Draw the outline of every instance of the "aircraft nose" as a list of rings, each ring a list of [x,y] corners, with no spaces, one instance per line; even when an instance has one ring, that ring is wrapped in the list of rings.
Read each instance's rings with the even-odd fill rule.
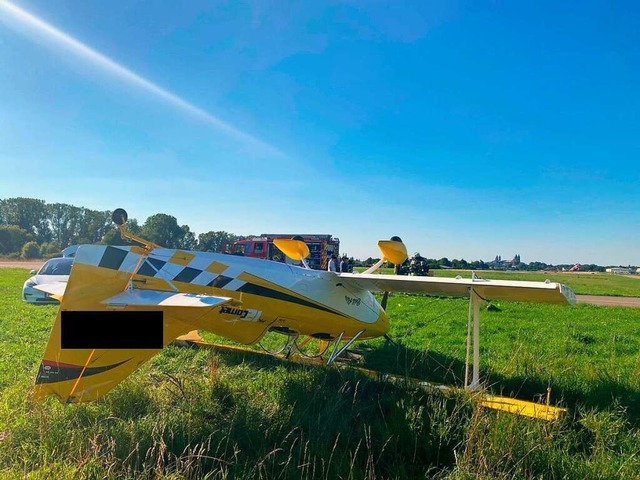
[[[380,309],[379,317],[373,325],[371,325],[370,330],[374,337],[382,336],[387,334],[389,330],[389,321],[387,316],[384,310]]]

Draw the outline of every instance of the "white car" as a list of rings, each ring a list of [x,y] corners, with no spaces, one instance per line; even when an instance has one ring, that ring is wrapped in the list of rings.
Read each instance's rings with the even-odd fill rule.
[[[66,283],[68,281],[74,258],[66,257],[61,258],[54,258],[47,261],[36,274],[35,270],[30,271],[33,276],[24,283],[22,297],[25,302],[37,304],[57,304],[59,302],[46,293],[35,289],[34,286],[59,282]]]

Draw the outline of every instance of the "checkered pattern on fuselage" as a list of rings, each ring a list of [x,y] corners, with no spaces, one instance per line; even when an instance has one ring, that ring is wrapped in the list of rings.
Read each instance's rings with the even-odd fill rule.
[[[230,267],[206,252],[196,254],[180,250],[159,248],[153,250],[140,262],[141,253],[132,252],[132,247],[124,246],[110,246],[93,245],[81,247],[78,251],[76,262],[132,273],[140,263],[135,273],[139,275],[159,278],[173,282],[180,282],[231,290],[236,290],[243,286],[246,282],[236,279],[244,270]]]

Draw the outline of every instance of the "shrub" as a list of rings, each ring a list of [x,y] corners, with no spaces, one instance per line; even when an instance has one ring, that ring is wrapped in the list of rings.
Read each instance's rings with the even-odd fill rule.
[[[61,250],[62,250],[59,244],[55,242],[44,242],[40,247],[40,254],[42,257],[51,258],[57,255],[60,255]]]
[[[25,243],[29,241],[33,241],[33,235],[15,225],[0,225],[0,253],[5,254],[9,254],[15,252],[20,252]]]
[[[36,258],[40,255],[40,249],[36,241],[30,241],[25,244],[22,249],[22,257],[27,259]]]

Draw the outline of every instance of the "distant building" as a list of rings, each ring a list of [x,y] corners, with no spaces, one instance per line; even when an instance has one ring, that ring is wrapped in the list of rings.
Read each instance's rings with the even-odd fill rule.
[[[630,274],[637,273],[639,269],[635,269],[627,267],[608,267],[610,268],[606,268],[606,272],[612,274],[622,275],[626,275]]]
[[[500,255],[497,255],[493,261],[489,262],[489,265],[490,269],[497,270],[506,270],[507,268],[507,262],[503,261]]]
[[[503,260],[501,256],[497,255],[494,260],[488,263],[490,269],[499,270],[517,269],[521,262],[519,254],[516,254],[512,260]]]

